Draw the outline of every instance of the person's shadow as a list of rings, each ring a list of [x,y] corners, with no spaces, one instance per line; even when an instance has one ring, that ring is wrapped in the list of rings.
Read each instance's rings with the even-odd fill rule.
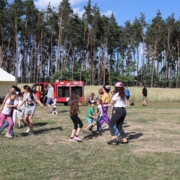
[[[128,135],[127,136],[129,140],[137,139],[141,137],[142,136],[144,135],[142,133],[130,132],[126,134]]]
[[[87,141],[93,139],[93,138],[97,138],[98,136],[102,136],[105,131],[99,132],[99,133],[96,131],[92,132],[90,133],[92,134],[86,134],[88,135],[84,136],[83,140]]]
[[[62,127],[57,127],[55,128],[46,128],[38,130],[36,130],[34,131],[34,135],[43,134],[50,133],[52,131],[63,131]],[[20,136],[28,136],[28,133],[21,133]]]

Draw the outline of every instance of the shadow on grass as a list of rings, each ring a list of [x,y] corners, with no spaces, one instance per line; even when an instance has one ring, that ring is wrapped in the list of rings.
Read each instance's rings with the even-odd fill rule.
[[[128,139],[131,140],[140,138],[140,137],[144,135],[142,133],[130,132],[131,133],[127,133]]]
[[[58,115],[60,113],[65,113],[70,111],[66,110],[60,110],[62,111],[58,111]]]
[[[34,123],[34,126],[38,127],[39,125],[39,127],[47,125],[49,123]]]
[[[85,136],[84,135],[84,140],[88,141],[89,140],[94,139],[92,138],[97,138],[98,136],[102,136],[105,131],[104,129],[103,132],[99,132],[99,133],[96,131],[92,132],[92,133]],[[107,130],[108,130],[108,129],[107,128]]]
[[[54,131],[58,130],[63,131],[62,127],[58,127],[54,128],[48,128],[37,130],[34,131],[34,135],[43,134],[51,132],[49,131]],[[19,135],[24,136],[28,136],[28,134],[26,133],[22,133]]]

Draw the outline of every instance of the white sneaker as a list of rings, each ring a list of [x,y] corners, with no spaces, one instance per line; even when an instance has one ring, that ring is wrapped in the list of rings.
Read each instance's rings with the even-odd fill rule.
[[[26,130],[26,134],[27,133],[30,131],[29,128]]]
[[[78,142],[73,138],[72,140],[70,137],[69,141],[72,142]]]
[[[83,140],[80,138],[75,136],[74,139],[75,140],[81,142]]]

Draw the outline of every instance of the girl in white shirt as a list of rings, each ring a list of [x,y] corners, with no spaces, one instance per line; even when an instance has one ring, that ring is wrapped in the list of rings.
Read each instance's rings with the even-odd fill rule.
[[[6,135],[5,136],[9,138],[13,138],[12,137],[10,134],[11,129],[12,129],[14,124],[12,119],[11,115],[13,108],[17,108],[17,105],[14,105],[14,101],[16,98],[16,92],[11,92],[9,96],[9,100],[8,98],[7,101],[5,103],[4,107],[0,116],[0,129],[3,125],[6,118],[9,124]]]
[[[122,127],[126,114],[126,108],[125,110],[126,103],[125,90],[123,86],[122,88],[122,83],[118,82],[117,82],[115,86],[115,94],[112,99],[111,104],[111,106],[114,106],[112,117],[110,122],[109,125],[110,132],[112,137],[110,141],[106,142],[109,144],[111,144],[118,141],[119,142],[116,138],[115,134],[114,125],[116,124],[120,134],[121,134],[122,138],[122,142],[120,142],[124,144],[129,142],[128,141],[126,137],[126,135]]]

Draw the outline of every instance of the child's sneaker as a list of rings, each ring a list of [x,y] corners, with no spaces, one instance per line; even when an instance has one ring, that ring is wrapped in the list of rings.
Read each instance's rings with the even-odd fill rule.
[[[8,138],[13,138],[11,135],[7,133],[5,136]]]
[[[74,140],[81,142],[82,140],[82,139],[76,136],[75,135]]]
[[[35,133],[31,131],[30,132],[29,130],[28,135],[33,135]]]
[[[70,137],[69,141],[72,142],[78,142],[73,138],[72,140]]]
[[[29,131],[29,127],[26,131],[26,133],[29,133],[30,129]]]

